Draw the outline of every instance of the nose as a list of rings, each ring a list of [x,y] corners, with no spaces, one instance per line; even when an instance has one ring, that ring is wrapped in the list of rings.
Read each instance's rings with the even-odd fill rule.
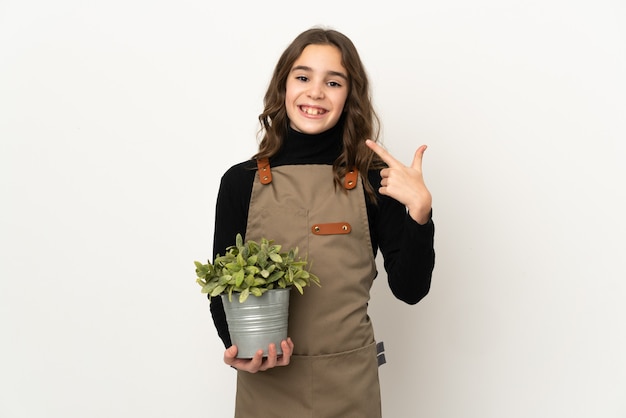
[[[309,88],[308,95],[311,99],[315,99],[318,100],[324,98],[324,93],[323,84],[319,83],[311,83]]]

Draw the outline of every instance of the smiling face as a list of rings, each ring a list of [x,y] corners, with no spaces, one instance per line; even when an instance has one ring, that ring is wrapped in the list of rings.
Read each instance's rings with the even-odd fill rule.
[[[342,63],[341,51],[336,46],[311,44],[305,47],[301,54],[294,63],[287,79],[286,86],[285,104],[291,127],[297,131],[308,134],[317,134],[325,131],[333,127],[341,117],[348,94],[348,74]]]

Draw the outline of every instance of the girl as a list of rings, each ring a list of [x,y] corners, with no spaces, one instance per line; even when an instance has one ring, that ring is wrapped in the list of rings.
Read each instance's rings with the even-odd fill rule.
[[[211,298],[211,311],[219,335],[226,347],[223,362],[238,370],[235,417],[381,417],[381,408],[376,343],[367,310],[370,288],[377,273],[375,259],[378,249],[382,254],[390,288],[397,298],[412,305],[420,301],[429,291],[435,255],[433,247],[434,227],[431,217],[431,196],[424,183],[421,168],[425,146],[418,147],[411,166],[404,166],[377,144],[379,129],[378,118],[371,104],[368,79],[358,53],[350,39],[335,30],[313,28],[298,35],[280,56],[264,99],[264,110],[259,117],[263,136],[258,151],[251,160],[233,166],[222,177],[216,207],[214,254],[223,254],[239,232],[247,239],[259,240],[264,237],[282,244],[284,248],[296,247],[312,261],[311,269],[320,279],[322,287],[309,287],[304,295],[294,294],[290,301],[289,322],[290,338],[281,343],[282,356],[272,344],[266,358],[260,349],[253,359],[236,359],[237,347],[232,345],[220,298]]]

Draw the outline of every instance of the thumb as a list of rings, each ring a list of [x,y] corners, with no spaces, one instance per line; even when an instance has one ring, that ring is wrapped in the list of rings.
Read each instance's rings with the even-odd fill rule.
[[[423,156],[427,148],[427,145],[422,145],[415,152],[413,161],[411,165],[412,168],[416,169],[421,170],[422,166]]]
[[[225,357],[225,360],[229,358],[233,358],[233,360],[236,356],[238,351],[238,349],[236,345],[231,345],[230,347],[226,349],[224,357]]]

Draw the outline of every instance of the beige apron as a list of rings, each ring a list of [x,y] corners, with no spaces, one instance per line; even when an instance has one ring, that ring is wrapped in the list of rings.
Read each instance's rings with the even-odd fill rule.
[[[381,408],[377,356],[373,330],[367,311],[370,290],[376,271],[370,236],[363,187],[355,171],[344,180],[347,191],[334,186],[331,165],[302,165],[271,168],[265,159],[260,166],[259,176],[255,176],[245,239],[267,238],[283,245],[284,250],[297,246],[301,256],[308,256],[312,271],[320,277],[321,287],[313,286],[305,288],[303,296],[293,288],[290,299],[289,334],[294,343],[294,354],[289,365],[258,373],[238,372],[235,418],[380,418]]]

